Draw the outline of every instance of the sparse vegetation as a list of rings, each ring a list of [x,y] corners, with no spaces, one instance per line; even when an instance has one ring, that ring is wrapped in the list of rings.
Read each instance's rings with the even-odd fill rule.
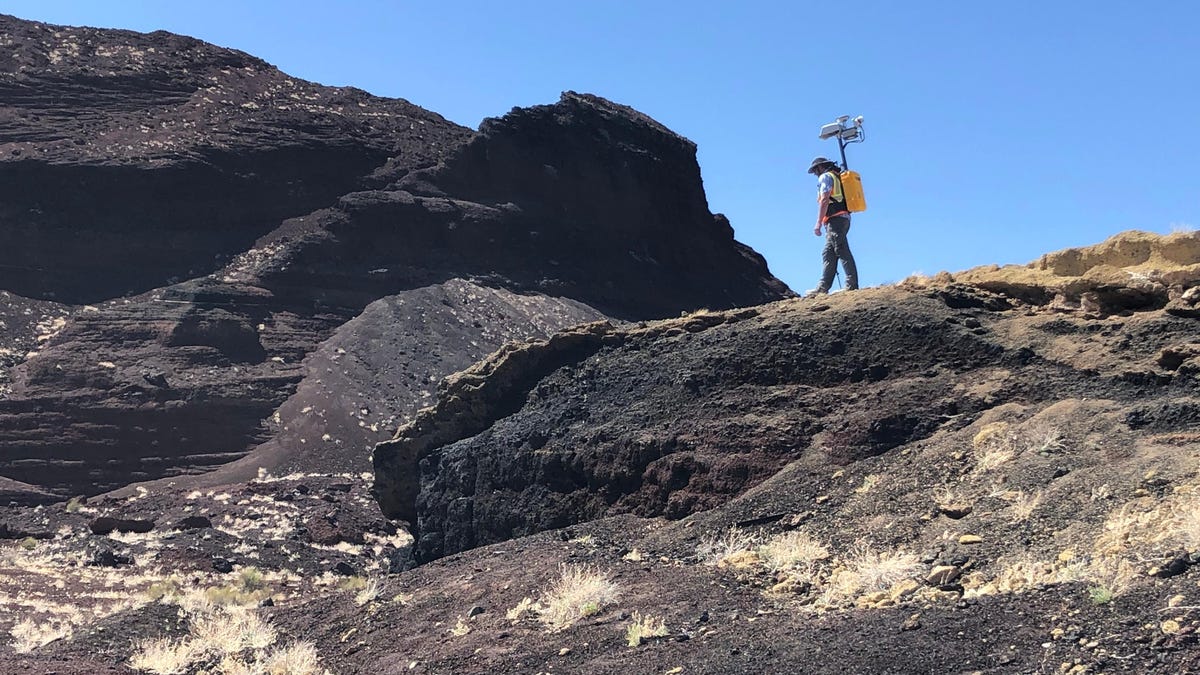
[[[517,605],[509,609],[506,613],[506,618],[510,621],[514,623],[521,621],[524,617],[536,614],[536,605],[532,598],[527,596],[522,599]]]
[[[1021,490],[1017,490],[1011,494],[1010,503],[1011,501],[1010,514],[1011,522],[1022,522],[1030,519],[1033,513],[1041,504],[1044,494],[1040,491],[1030,494]]]
[[[278,635],[275,629],[255,611],[243,608],[207,608],[189,610],[189,634],[183,639],[158,638],[139,642],[128,663],[133,669],[163,675],[187,672],[195,663],[208,659],[219,659],[219,672],[280,675],[311,674],[317,672],[319,661],[315,650],[310,643],[297,643],[282,647],[275,645]]]
[[[561,576],[542,597],[537,607],[536,612],[543,623],[552,630],[563,630],[581,619],[594,614],[614,602],[619,593],[619,588],[610,578],[608,574],[589,567],[569,566],[562,567]]]
[[[252,593],[263,589],[265,585],[263,572],[255,567],[244,567],[238,571],[238,583],[242,591],[246,593]]]
[[[135,646],[134,653],[129,662],[130,667],[135,670],[152,673],[156,675],[175,675],[186,672],[188,668],[199,656],[196,651],[197,645],[191,641],[159,638],[140,641]]]
[[[1094,604],[1101,605],[1107,604],[1113,600],[1114,594],[1112,590],[1104,586],[1093,586],[1088,589],[1090,599]]]
[[[631,622],[626,631],[626,640],[629,647],[639,647],[646,638],[661,637],[668,635],[668,630],[663,619],[650,616],[643,617],[636,611],[632,613]]]
[[[973,437],[972,442],[975,464],[975,472],[980,473],[987,473],[1013,460],[1017,454],[1010,426],[1007,422],[996,422],[985,426]]]
[[[377,599],[386,588],[386,582],[380,578],[375,577],[366,581],[362,588],[355,594],[354,600],[356,605],[361,606],[365,605]]]
[[[840,569],[835,570],[825,591],[824,602],[828,605],[836,605],[843,601],[853,599],[861,594],[883,591],[900,581],[914,576],[922,569],[922,565],[914,554],[902,551],[879,551],[864,545],[857,548],[844,560]]]
[[[884,478],[878,474],[871,474],[864,477],[861,484],[853,490],[857,494],[865,494],[869,492],[881,483]]]
[[[73,628],[69,622],[58,621],[37,622],[27,618],[13,626],[10,632],[13,638],[12,649],[18,653],[26,653],[60,639],[68,637],[73,633]]]
[[[829,557],[828,549],[805,532],[793,531],[776,536],[759,548],[759,554],[769,569],[774,571],[793,570],[810,570],[814,563]]]
[[[314,675],[320,671],[320,659],[315,646],[307,642],[297,642],[284,647],[279,647],[269,650],[261,662],[263,671],[269,675]]]
[[[732,528],[721,534],[707,536],[701,539],[697,547],[697,556],[702,562],[715,565],[727,560],[737,555],[753,551],[756,544],[756,539],[744,531],[737,528]]]

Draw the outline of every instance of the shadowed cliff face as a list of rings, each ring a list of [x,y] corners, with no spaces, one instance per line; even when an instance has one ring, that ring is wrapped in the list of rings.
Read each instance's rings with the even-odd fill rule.
[[[509,340],[548,335],[575,322],[608,316],[639,319],[764,302],[788,293],[757,254],[736,242],[727,220],[708,211],[692,144],[637,112],[593,96],[568,93],[555,105],[515,111],[472,132],[404,101],[295,80],[253,57],[174,35],[55,27],[0,16],[0,35],[12,49],[0,61],[0,206],[0,283],[8,316],[36,315],[5,332],[0,404],[0,474],[36,486],[89,494],[159,477],[202,474],[241,458],[213,480],[267,468],[365,470],[367,446],[407,417],[440,379]],[[338,369],[337,353],[308,358],[327,338],[349,353],[362,352],[359,338],[404,352],[367,363],[387,363],[385,378],[369,366]],[[457,325],[450,347],[432,352],[433,326]],[[378,301],[355,331],[339,329]]]

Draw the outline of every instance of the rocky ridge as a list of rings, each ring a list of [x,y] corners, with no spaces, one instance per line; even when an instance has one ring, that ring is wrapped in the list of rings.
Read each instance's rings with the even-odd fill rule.
[[[148,652],[133,637],[161,637],[190,671],[265,663],[278,650],[311,646],[317,672],[607,673],[908,672],[1197,673],[1200,482],[1200,356],[1190,354],[1195,319],[1165,309],[1199,280],[1176,272],[1200,261],[1189,258],[1142,273],[1165,285],[1153,304],[1107,305],[1102,315],[997,282],[986,288],[954,278],[915,279],[890,287],[621,326],[592,321],[539,340],[511,344],[442,383],[437,405],[420,413],[377,451],[374,490],[386,513],[412,522],[382,519],[366,495],[369,476],[272,476],[187,494],[148,486],[134,494],[0,513],[15,541],[2,559],[10,596],[44,598],[13,638],[25,654],[0,655],[0,663],[68,672],[131,672]],[[272,626],[274,647],[202,652],[211,616],[233,623],[251,615]],[[95,566],[71,567],[80,555],[122,568],[130,604],[114,607],[101,590],[113,585]],[[92,534],[104,523],[154,523],[146,534]],[[83,604],[110,618],[74,622],[66,611]],[[565,615],[558,599],[565,588],[582,595]],[[1198,236],[1190,232],[1157,241],[1189,247]],[[205,610],[197,594],[228,604]]]
[[[789,291],[769,274],[761,257],[735,241],[729,222],[708,212],[692,144],[637,112],[594,96],[567,92],[558,104],[514,111],[471,132],[407,102],[295,80],[253,57],[179,36],[51,26],[2,17],[0,35],[12,48],[0,74],[6,144],[0,147],[0,170],[8,177],[0,211],[0,288],[7,290],[4,313],[37,316],[37,326],[51,326],[34,340],[22,323],[6,338],[0,412],[0,474],[65,495],[102,492],[142,480],[204,474],[216,481],[251,478],[258,470],[364,470],[369,448],[414,408],[438,380],[512,339],[544,335],[583,319],[664,317],[703,306],[730,307],[782,297]],[[374,346],[405,352],[393,380],[380,380],[371,368],[345,368],[333,386],[336,353],[315,355],[323,342],[353,343],[352,335],[387,335]],[[428,354],[432,326],[459,325],[456,354]],[[366,311],[377,301],[415,311]]]

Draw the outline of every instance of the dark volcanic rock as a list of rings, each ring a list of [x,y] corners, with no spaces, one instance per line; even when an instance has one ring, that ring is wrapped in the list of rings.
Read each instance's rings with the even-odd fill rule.
[[[369,454],[376,443],[391,437],[400,422],[431,402],[436,382],[447,374],[464,369],[507,342],[535,336],[547,337],[563,327],[603,317],[599,312],[579,302],[487,287],[461,280],[400,293],[372,303],[361,314],[340,327],[303,362],[305,375],[295,394],[278,408],[280,427],[273,437],[244,459],[218,472],[225,474],[244,469],[237,477],[252,476],[257,466],[271,466],[278,473],[306,470],[361,472],[369,467]]]
[[[556,105],[515,111],[473,133],[409,103],[295,80],[251,56],[174,35],[55,27],[2,17],[0,31],[13,47],[0,61],[0,117],[0,286],[13,306],[34,306],[47,329],[32,343],[27,326],[6,340],[0,393],[0,474],[67,494],[103,492],[136,481],[203,473],[243,457],[222,479],[243,480],[258,470],[364,470],[368,446],[413,412],[430,394],[433,383],[509,340],[540,336],[604,314],[637,319],[761,302],[787,294],[759,256],[735,241],[729,223],[708,211],[692,144],[637,112],[595,97],[569,93]]]
[[[679,518],[718,507],[780,471],[787,463],[815,453],[836,464],[858,462],[966,423],[1003,401],[1051,401],[1072,397],[1167,400],[1167,389],[1149,390],[1110,371],[1109,376],[1044,359],[1012,356],[1027,345],[1003,336],[1002,324],[1015,314],[977,313],[970,328],[946,302],[897,291],[867,291],[822,302],[787,301],[756,309],[696,315],[633,329],[617,329],[601,324],[562,333],[546,341],[510,347],[445,382],[436,408],[425,411],[375,451],[376,493],[385,514],[415,522],[416,558],[425,561],[474,547],[620,513]],[[1189,322],[1159,314],[1154,321],[1156,338],[1137,349],[1148,360],[1165,343],[1193,330]],[[999,378],[976,392],[957,384],[972,379],[981,384]],[[1190,380],[1175,382],[1175,397]],[[1124,342],[1113,336],[1107,349]]]
[[[94,519],[89,523],[89,528],[93,534],[104,535],[114,532],[137,533],[146,533],[154,529],[155,523],[150,520],[119,518],[107,516],[102,516]]]
[[[377,98],[355,89],[324,87],[292,78],[253,56],[164,32],[150,34],[45,25],[0,15],[0,32],[8,46],[0,60],[0,239],[0,287],[22,295],[82,304],[147,290],[218,269],[222,260],[242,252],[286,217],[308,213],[361,184],[364,176],[392,157],[402,157],[399,168],[431,166],[472,133],[404,100]]]
[[[0,505],[16,504],[21,505],[33,505],[50,503],[61,499],[60,497],[32,485],[0,477]]]

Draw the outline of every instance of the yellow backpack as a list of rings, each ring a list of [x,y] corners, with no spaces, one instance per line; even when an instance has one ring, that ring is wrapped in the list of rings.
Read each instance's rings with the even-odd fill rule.
[[[843,170],[839,174],[846,209],[851,212],[861,212],[866,210],[867,206],[862,186],[861,177],[857,172],[850,170]]]

